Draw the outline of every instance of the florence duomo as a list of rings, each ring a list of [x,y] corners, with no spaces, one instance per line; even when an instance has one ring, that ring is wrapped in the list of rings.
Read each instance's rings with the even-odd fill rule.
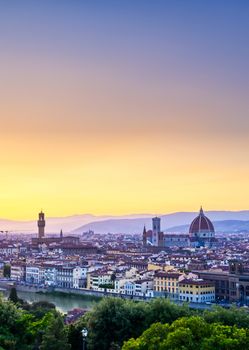
[[[145,231],[147,230],[144,226],[143,235],[143,246],[166,247],[196,247],[194,248],[206,247],[210,248],[215,246],[216,243],[214,226],[210,220],[204,213],[202,206],[200,209],[199,215],[194,219],[190,225],[188,233],[180,233],[174,234],[161,232],[160,218],[156,217],[152,219],[152,230]]]

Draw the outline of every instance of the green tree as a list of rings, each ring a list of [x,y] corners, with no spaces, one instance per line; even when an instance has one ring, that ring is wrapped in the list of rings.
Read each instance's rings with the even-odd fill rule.
[[[160,345],[166,338],[169,332],[169,325],[167,324],[164,325],[160,323],[155,323],[149,328],[137,339],[136,340],[133,338],[128,341],[124,343],[123,350],[131,350],[129,349],[138,350],[142,349],[145,350],[158,350]]]
[[[19,300],[17,294],[16,288],[14,287],[12,287],[10,291],[9,297],[8,300],[14,302],[12,303],[17,304]]]
[[[3,272],[3,276],[6,278],[10,278],[11,270],[11,266],[9,264],[5,264],[4,267]]]
[[[31,315],[32,318],[33,316],[33,321],[29,323],[27,328],[27,332],[32,340],[32,342],[35,346],[34,349],[39,349],[40,346],[42,341],[42,337],[46,330],[50,325],[53,320],[54,316],[53,311],[49,312],[48,312],[40,319],[35,319],[35,316]]]
[[[187,318],[185,317],[175,321],[171,325],[167,324],[163,325],[159,323],[154,324],[139,337],[136,339],[131,339],[123,344],[122,350],[192,350],[196,348],[203,350],[249,350],[249,329],[238,328],[237,326],[225,326],[217,323],[209,324],[201,317],[195,316]]]
[[[147,303],[137,302],[113,298],[105,298],[95,306],[93,310],[87,314],[84,318],[86,322],[86,326],[89,331],[89,349],[99,349],[108,350],[114,347],[122,346],[123,342],[131,338],[137,338],[152,324],[156,322],[167,323],[171,323],[177,319],[184,316],[190,316],[197,313],[189,309],[187,305],[182,306],[176,305],[164,298],[159,298]]]
[[[116,275],[117,274],[113,273],[112,272],[111,279],[112,284],[114,284],[116,279]]]
[[[29,336],[27,330],[27,326],[32,320],[32,316],[27,314],[22,310],[17,308],[12,302],[4,301],[0,299],[0,347],[2,346],[5,350],[9,350],[14,349],[16,344],[19,344],[18,350],[23,350],[23,349],[27,350],[27,345],[30,341]]]
[[[226,326],[218,324],[211,324],[211,334],[209,338],[204,339],[200,350],[249,350],[249,336],[248,329],[240,329],[235,326],[231,327],[232,326]]]
[[[161,342],[163,343],[159,344],[159,349],[162,350],[193,350],[196,345],[193,338],[194,338],[192,333],[190,329],[181,327],[176,329],[175,328],[174,332],[169,333],[166,339]]]
[[[109,350],[111,345],[113,346],[122,345],[123,341],[133,337],[139,336],[149,325],[147,322],[148,318],[147,315],[149,311],[149,305],[146,303],[135,303],[131,301],[114,298],[106,298],[99,302],[95,307],[87,316],[87,327],[89,331],[89,349],[96,349]]]
[[[67,326],[68,337],[68,341],[71,346],[72,349],[75,350],[82,350],[82,334],[81,332],[83,328],[87,328],[88,326],[88,317],[91,312],[87,312],[86,314],[77,321],[74,323]]]
[[[26,310],[33,315],[34,315],[35,319],[38,319],[36,320],[43,318],[48,312],[56,310],[55,309],[55,305],[52,303],[45,301],[37,301],[39,302],[34,302],[31,304],[26,303],[21,307]]]
[[[199,344],[202,342],[203,338],[208,337],[210,333],[210,325],[206,323],[206,322],[202,317],[196,316],[193,316],[189,317],[184,317],[177,320],[173,322],[170,328],[171,332],[174,331],[178,330],[180,328],[189,329],[192,333],[195,344]]]
[[[148,318],[148,323],[150,324],[158,322],[165,323],[171,323],[181,317],[188,316],[192,316],[190,315],[197,313],[193,310],[190,310],[187,304],[180,306],[171,302],[167,299],[163,298],[156,298],[150,302],[150,311],[148,315],[149,319]]]
[[[85,327],[81,327],[75,324],[69,324],[71,325],[67,326],[68,330],[68,341],[71,346],[72,349],[75,350],[82,350],[82,339],[81,330]]]
[[[71,349],[71,347],[68,342],[67,333],[66,329],[64,325],[62,317],[58,314],[54,313],[48,326],[42,338],[42,342],[40,348],[40,350],[67,350]]]
[[[223,308],[219,306],[215,306],[212,310],[206,311],[204,312],[203,316],[205,320],[209,323],[220,323],[224,325],[232,326],[235,325],[239,327],[242,327],[247,328],[249,324],[249,315],[248,311],[240,308],[240,309],[234,306],[232,308],[228,309]]]

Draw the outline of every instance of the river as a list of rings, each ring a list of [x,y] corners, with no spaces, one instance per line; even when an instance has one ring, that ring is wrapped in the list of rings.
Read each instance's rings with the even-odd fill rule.
[[[63,313],[67,313],[70,310],[75,308],[79,308],[90,309],[99,301],[97,299],[97,301],[92,298],[88,296],[73,295],[63,294],[47,294],[37,293],[18,291],[17,294],[19,298],[24,300],[30,303],[34,302],[43,301],[51,302],[51,303],[55,304],[56,308]],[[8,298],[8,292],[4,292],[4,296]]]

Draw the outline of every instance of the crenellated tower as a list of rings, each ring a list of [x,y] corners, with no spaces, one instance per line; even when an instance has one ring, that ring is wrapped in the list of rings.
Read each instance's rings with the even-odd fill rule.
[[[39,239],[40,239],[44,238],[45,234],[45,214],[41,211],[39,214],[39,218],[37,222],[38,226],[38,235]]]

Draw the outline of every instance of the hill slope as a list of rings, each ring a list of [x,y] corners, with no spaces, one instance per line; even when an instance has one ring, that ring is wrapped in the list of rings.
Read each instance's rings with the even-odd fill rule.
[[[46,233],[59,233],[61,229],[65,232],[71,232],[75,234],[80,234],[91,229],[98,233],[105,233],[109,232],[116,233],[141,233],[145,224],[147,229],[151,229],[151,218],[155,215],[151,214],[134,214],[122,216],[96,216],[89,214],[84,214],[80,215],[75,215],[66,217],[46,218]],[[226,232],[235,232],[243,230],[247,230],[247,225],[246,221],[249,221],[249,211],[239,211],[235,212],[229,211],[210,211],[205,213],[214,223],[217,231]],[[187,232],[191,222],[197,214],[196,212],[178,212],[170,214],[161,215],[161,226],[163,231]],[[0,231],[10,231],[18,233],[37,233],[37,221],[13,221],[0,219]],[[222,221],[226,221],[228,222],[220,223]]]
[[[244,233],[248,232],[249,234],[249,221],[235,220],[224,220],[222,221],[215,221],[213,222],[215,229],[216,232],[225,233]],[[170,232],[188,232],[189,228],[189,225],[180,225],[182,226],[177,226],[169,228],[165,231]]]
[[[143,218],[129,219],[114,219],[92,222],[82,226],[72,232],[79,234],[89,230],[93,230],[97,233],[134,233],[138,234],[142,232],[144,224],[148,230],[151,228],[151,217],[148,218],[144,217]],[[229,212],[231,211],[210,211],[205,214],[216,224],[215,227],[217,231],[226,232],[236,232],[241,230],[242,228],[247,230],[247,224],[245,222],[249,221],[249,211]],[[168,214],[160,216],[161,218],[161,226],[163,231],[180,232],[187,232],[191,221],[197,216],[197,212],[178,212],[176,213]]]

